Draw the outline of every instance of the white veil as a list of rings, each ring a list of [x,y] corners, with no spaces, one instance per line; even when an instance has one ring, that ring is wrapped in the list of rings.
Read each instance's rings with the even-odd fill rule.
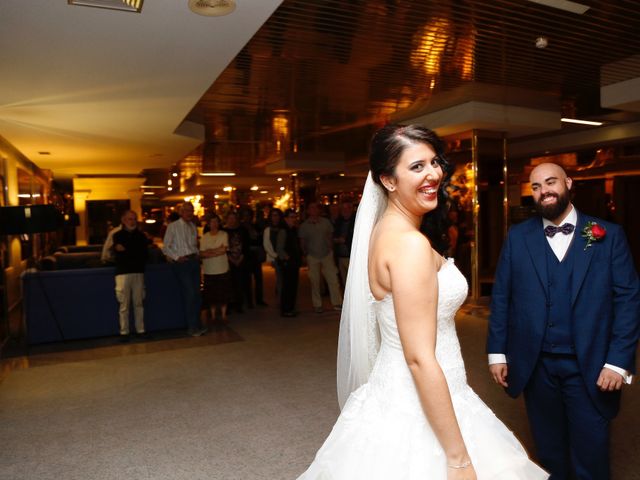
[[[357,211],[348,272],[345,289],[338,341],[337,374],[337,389],[339,405],[341,409],[352,392],[367,381],[379,348],[380,340],[373,308],[368,272],[368,263],[370,236],[374,226],[386,208],[387,198],[382,188],[374,182],[370,172],[369,173]]]

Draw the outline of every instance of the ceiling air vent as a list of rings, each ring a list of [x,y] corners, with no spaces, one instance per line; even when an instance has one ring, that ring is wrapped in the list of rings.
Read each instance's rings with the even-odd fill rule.
[[[139,13],[141,12],[144,0],[68,0],[68,4],[73,5],[101,8],[124,11]]]
[[[189,0],[189,7],[191,11],[197,14],[205,16],[223,16],[232,13],[236,7],[235,0]]]

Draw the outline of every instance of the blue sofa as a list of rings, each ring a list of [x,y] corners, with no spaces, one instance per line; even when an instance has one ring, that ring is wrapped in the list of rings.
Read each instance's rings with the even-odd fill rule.
[[[118,306],[114,291],[114,267],[102,267],[100,268],[83,268],[68,270],[27,272],[23,274],[23,299],[25,322],[28,344],[35,344],[87,338],[119,335]],[[145,327],[148,332],[176,329],[186,329],[183,304],[178,283],[169,264],[151,264],[146,267],[145,280],[146,291],[145,304]]]

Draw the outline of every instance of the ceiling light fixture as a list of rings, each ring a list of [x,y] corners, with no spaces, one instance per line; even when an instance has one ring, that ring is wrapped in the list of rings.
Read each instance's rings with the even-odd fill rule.
[[[235,0],[189,0],[189,9],[196,14],[206,16],[223,16],[232,13],[236,7]]]
[[[543,49],[547,47],[548,45],[548,40],[546,37],[542,36],[541,36],[537,38],[536,37],[535,44],[536,48],[541,49]]]
[[[256,185],[254,185],[249,189],[252,191],[258,191],[259,189],[260,188]]]
[[[199,174],[202,176],[206,176],[225,177],[236,176],[236,172],[203,172]]]
[[[144,0],[68,0],[69,5],[83,6],[125,11],[135,13],[139,13],[141,12]]]
[[[543,5],[562,10],[573,13],[580,14],[584,14],[590,7],[582,4],[567,0],[529,0],[530,2]]]
[[[585,125],[595,126],[599,126],[603,125],[603,122],[600,122],[583,120],[568,118],[561,118],[561,122],[578,124]]]

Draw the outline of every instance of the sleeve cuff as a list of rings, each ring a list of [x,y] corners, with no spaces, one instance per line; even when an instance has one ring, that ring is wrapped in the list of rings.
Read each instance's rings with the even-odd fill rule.
[[[488,364],[491,365],[495,364],[504,363],[504,364],[508,363],[505,354],[490,353],[489,355],[488,353]]]
[[[604,367],[614,371],[615,372],[621,375],[625,384],[631,384],[633,380],[633,375],[632,375],[624,369],[615,366],[610,364],[605,364]]]

